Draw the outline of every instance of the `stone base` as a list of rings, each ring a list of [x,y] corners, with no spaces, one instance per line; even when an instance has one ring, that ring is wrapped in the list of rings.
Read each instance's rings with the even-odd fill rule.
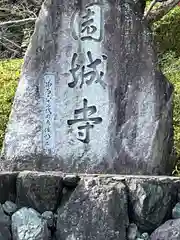
[[[180,178],[176,177],[162,176],[136,176],[85,174],[76,175],[59,172],[43,172],[24,171],[20,172],[0,172],[0,234],[3,240],[11,239],[26,240],[22,231],[28,232],[27,237],[33,236],[37,240],[59,239],[64,240],[70,239],[95,240],[127,240],[141,240],[145,239],[160,240],[180,239],[180,199]],[[37,235],[39,238],[34,235],[33,228],[27,228],[29,222],[31,227],[34,226],[40,231]],[[12,229],[12,238],[9,230]],[[21,227],[24,223],[24,228]]]

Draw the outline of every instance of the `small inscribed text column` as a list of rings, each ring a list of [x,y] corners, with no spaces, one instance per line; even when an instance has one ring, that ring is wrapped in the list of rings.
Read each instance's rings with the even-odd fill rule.
[[[55,75],[53,74],[48,74],[44,76],[44,98],[43,107],[44,105],[43,114],[43,148],[44,152],[48,155],[51,155],[53,151],[54,147],[54,131],[53,127],[54,119],[54,106],[55,88]]]

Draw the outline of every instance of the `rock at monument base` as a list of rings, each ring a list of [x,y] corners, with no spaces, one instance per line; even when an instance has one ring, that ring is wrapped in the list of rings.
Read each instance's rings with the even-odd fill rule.
[[[46,222],[45,221],[41,219],[40,214],[33,209],[24,207],[19,210],[12,215],[12,230],[13,240],[28,240],[32,239],[37,240],[49,240],[49,234]]]
[[[2,227],[3,225],[9,227],[11,224],[11,220],[9,216],[5,214],[5,211],[4,213],[3,208],[1,204],[0,205],[0,223]]]
[[[0,172],[0,203],[4,204],[4,202],[8,200],[14,202],[15,202],[16,196],[16,180],[18,173],[14,172],[13,173],[7,172]]]
[[[47,210],[52,211],[56,210],[57,207],[61,199],[62,192],[63,186],[62,187],[63,178],[62,178],[60,173],[56,172],[52,173],[45,173],[31,172],[25,171],[21,173],[20,172],[17,178],[17,196],[16,200],[17,204],[19,207],[28,206],[33,208],[42,213]]]
[[[17,205],[14,203],[10,201],[6,201],[2,206],[5,213],[10,216],[14,213],[15,213],[17,209]]]
[[[1,161],[1,170],[35,170],[44,171],[51,170],[67,172],[108,173],[161,175],[171,174],[173,164],[170,157],[172,150],[172,94],[173,88],[158,69],[150,32],[142,18],[142,9],[135,1],[89,0],[80,1],[72,0],[46,0],[42,7],[32,38],[25,57],[22,74],[16,94],[10,120],[5,138]]]
[[[120,182],[116,183],[112,181],[96,179],[92,179],[82,180],[81,181],[78,186],[72,194],[65,206],[59,208],[58,212],[57,223],[57,239],[65,240],[70,239],[90,240],[94,239],[103,240],[126,240],[126,229],[129,223],[128,217],[127,206],[127,201],[126,188],[124,184]]]
[[[63,185],[68,188],[75,188],[77,186],[80,179],[81,178],[76,175],[65,175],[63,178]]]
[[[150,237],[150,240],[180,240],[180,219],[177,219],[173,220],[169,220],[167,221],[153,232]]]
[[[141,179],[134,179],[126,180],[126,184],[128,189],[129,202],[129,206],[130,220],[137,224],[138,228],[141,232],[149,231],[153,231],[155,228],[159,227],[161,223],[171,216],[172,206],[175,200],[176,195],[175,190],[173,186],[173,182],[165,178],[164,180],[146,179]]]
[[[180,202],[178,202],[175,206],[172,211],[172,218],[175,219],[180,218]]]
[[[2,205],[0,203],[0,239],[3,240],[11,240],[11,235],[10,230],[11,220],[9,216],[8,216],[4,213]]]
[[[53,212],[49,211],[45,211],[42,215],[42,217],[47,223],[48,228],[53,228],[54,226],[54,217]]]
[[[136,240],[136,238],[140,235],[138,231],[137,225],[133,223],[132,223],[128,226],[127,235],[127,240]]]
[[[3,225],[0,223],[0,239],[3,240],[12,240],[11,234],[9,228],[8,227]]]

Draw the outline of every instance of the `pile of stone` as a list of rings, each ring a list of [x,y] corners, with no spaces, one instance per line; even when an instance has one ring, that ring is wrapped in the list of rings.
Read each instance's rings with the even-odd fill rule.
[[[154,176],[133,176],[111,175],[68,175],[58,172],[40,172],[25,171],[21,172],[0,172],[0,240],[30,240],[68,240],[85,239],[95,240],[180,240],[180,178],[172,177]]]
[[[175,206],[172,211],[172,219],[171,219],[167,221],[163,224],[161,225],[150,235],[146,232],[145,232],[141,234],[138,230],[138,228],[136,224],[132,223],[129,225],[127,233],[127,239],[130,240],[156,240],[171,239],[176,240],[180,239],[180,202],[178,202]]]
[[[21,240],[30,239],[45,240],[52,239],[53,232],[54,228],[54,216],[52,212],[51,211],[47,211],[42,214],[39,213],[35,210],[31,208],[24,207],[18,210],[17,209],[17,205],[10,201],[6,201],[3,205],[0,205],[0,239],[3,240],[7,240],[16,239],[18,240],[23,239]]]
[[[45,211],[42,215],[35,210],[31,208],[24,207],[18,210],[17,209],[17,205],[10,201],[6,201],[5,203],[0,205],[0,240],[23,239],[21,240],[30,239],[35,239],[39,240],[42,239],[44,240],[57,239],[55,233],[56,227],[56,223],[57,215],[50,211]],[[137,225],[133,223],[129,224],[127,232],[127,240],[142,240],[165,239],[169,239],[169,232],[173,238],[178,240],[180,237],[180,233],[179,229],[180,225],[180,203],[177,203],[175,207],[173,208],[172,215],[174,219],[167,221],[157,229],[150,235],[146,232],[141,234],[138,230]],[[12,236],[10,235],[12,231]]]

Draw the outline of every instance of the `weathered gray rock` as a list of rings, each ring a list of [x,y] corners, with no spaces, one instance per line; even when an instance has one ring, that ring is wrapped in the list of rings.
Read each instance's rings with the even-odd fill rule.
[[[40,172],[32,172],[24,171],[19,174],[17,178],[17,197],[16,201],[18,206],[21,207],[26,206],[31,207],[42,213],[47,210],[52,211],[56,210],[60,201],[63,187],[62,184],[62,178],[60,173],[56,172]]]
[[[12,240],[11,233],[10,234],[10,229],[6,226],[0,223],[0,239],[3,240]]]
[[[167,178],[161,179],[155,178],[157,179],[149,179],[145,178],[127,179],[126,184],[128,189],[129,195],[129,200],[130,204],[129,207],[130,219],[137,225],[139,230],[142,232],[148,231],[152,231],[158,227],[164,220],[171,216],[173,202],[175,201],[174,189],[173,181]]]
[[[9,216],[4,213],[2,205],[0,203],[0,224],[1,226],[5,226],[9,227],[11,223],[11,220]]]
[[[0,240],[11,240],[11,235],[10,230],[11,220],[9,216],[8,216],[4,213],[2,205],[0,203]]]
[[[54,217],[53,212],[49,211],[45,211],[42,215],[42,218],[47,222],[47,226],[50,228],[52,228],[54,225]]]
[[[71,189],[64,187],[63,190],[62,198],[60,203],[61,207],[65,205],[68,201],[70,197],[74,190],[75,189]]]
[[[136,238],[136,240],[150,240],[150,237],[148,233],[143,233],[142,235]]]
[[[77,186],[79,181],[80,181],[80,177],[76,175],[65,175],[63,179],[63,184],[64,186],[69,188],[73,188]]]
[[[13,240],[48,240],[49,238],[49,234],[46,222],[43,220],[42,219],[39,213],[34,210],[35,209],[29,208],[29,209],[24,207],[19,210],[12,215],[12,230]]]
[[[142,234],[141,237],[143,240],[150,240],[150,238],[149,234],[145,232],[145,233]]]
[[[128,0],[119,1],[105,0],[77,0],[46,0],[42,7],[39,18],[36,23],[35,31],[26,54],[21,78],[16,94],[10,120],[5,138],[1,164],[1,169],[16,170],[61,170],[65,172],[71,172],[141,174],[169,174],[172,170],[172,162],[170,156],[172,149],[172,86],[159,71],[150,33],[147,26],[142,20],[142,8],[138,1]]]
[[[153,232],[150,237],[150,240],[180,240],[180,219],[177,219],[173,220],[169,220],[167,221]]]
[[[136,224],[132,223],[128,226],[127,235],[127,239],[130,240],[136,240],[136,238],[138,235],[138,229]]]
[[[17,209],[17,205],[14,203],[10,201],[6,201],[2,206],[5,213],[11,216]]]
[[[0,203],[4,204],[3,203],[8,200],[11,201],[15,202],[16,196],[16,180],[18,173],[16,172],[0,172]]]
[[[173,209],[172,212],[172,218],[175,219],[180,218],[180,203],[177,203]]]
[[[126,238],[126,229],[129,223],[128,217],[127,206],[127,197],[125,185],[121,182],[117,183],[107,179],[89,178],[91,179],[87,179],[81,180],[79,184],[64,207],[60,207],[58,211],[57,228],[57,239],[65,240],[69,239],[90,240],[120,240],[118,239],[125,240]]]

